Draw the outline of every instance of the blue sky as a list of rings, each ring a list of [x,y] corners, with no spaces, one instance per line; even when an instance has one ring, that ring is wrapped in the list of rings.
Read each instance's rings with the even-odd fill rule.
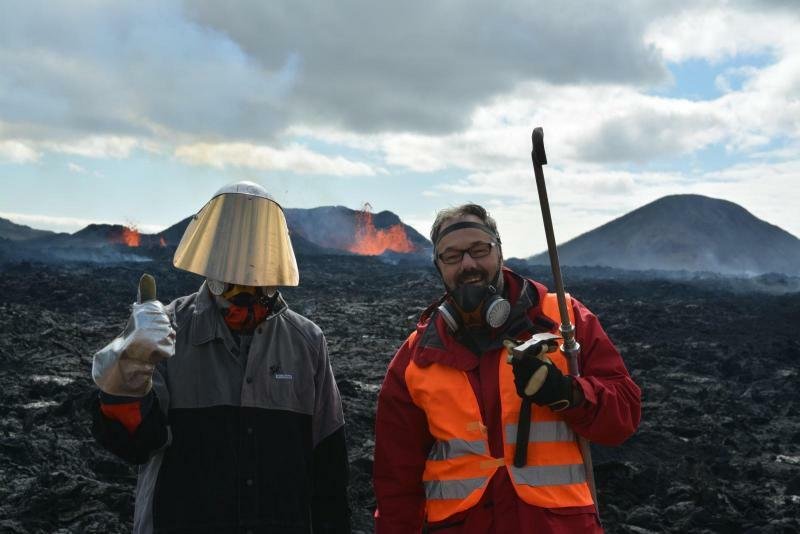
[[[249,180],[262,184],[285,207],[340,205],[357,208],[368,201],[376,211],[391,210],[425,235],[438,209],[469,201],[485,204],[498,221],[507,256],[525,256],[545,249],[529,154],[531,128],[542,125],[550,165],[545,168],[557,237],[562,242],[667,194],[698,193],[737,202],[759,217],[800,236],[800,157],[800,10],[783,1],[699,1],[694,3],[637,1],[590,4],[568,1],[531,10],[528,2],[506,2],[502,8],[484,3],[404,2],[398,5],[350,1],[328,6],[310,2],[6,2],[0,30],[0,217],[38,228],[73,232],[92,222],[135,224],[144,231],[159,231],[198,210],[218,188],[232,181]]]

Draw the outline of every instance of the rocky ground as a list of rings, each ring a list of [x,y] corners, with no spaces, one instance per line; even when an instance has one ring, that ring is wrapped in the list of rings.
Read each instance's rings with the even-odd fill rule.
[[[781,293],[782,280],[772,280],[768,292],[755,292],[751,282],[711,280],[612,279],[582,270],[564,272],[569,290],[597,313],[643,391],[643,420],[638,433],[619,449],[593,448],[600,503],[608,533],[682,532],[800,532],[800,335],[800,292]],[[129,533],[133,504],[134,470],[96,446],[90,434],[86,406],[93,389],[90,377],[91,354],[115,336],[125,320],[143,268],[157,276],[160,298],[165,301],[196,290],[200,280],[160,262],[143,264],[45,266],[31,263],[0,266],[0,454],[0,531],[12,533]],[[355,531],[370,532],[374,500],[370,483],[373,418],[376,398],[387,364],[422,310],[441,290],[433,268],[387,264],[372,258],[317,257],[301,260],[302,287],[285,291],[289,304],[321,325],[326,333],[348,421]],[[541,280],[549,278],[544,268],[529,272]]]

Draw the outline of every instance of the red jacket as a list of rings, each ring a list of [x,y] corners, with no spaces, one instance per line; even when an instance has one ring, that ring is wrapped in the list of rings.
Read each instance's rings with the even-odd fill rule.
[[[434,439],[429,432],[425,413],[411,401],[405,382],[405,370],[412,358],[422,364],[434,361],[460,369],[467,373],[487,427],[491,453],[495,457],[503,457],[502,432],[498,379],[498,359],[503,351],[489,350],[478,356],[459,343],[449,334],[440,317],[423,315],[414,340],[403,344],[391,362],[378,399],[374,469],[374,487],[378,505],[375,515],[377,534],[408,534],[421,532],[424,521],[425,499],[421,475]],[[561,413],[576,432],[596,444],[619,445],[634,433],[640,419],[640,390],[630,377],[618,352],[606,335],[596,317],[578,301],[572,298],[577,339],[581,346],[579,363],[582,375],[577,381],[585,397],[584,404]],[[453,533],[552,533],[601,532],[592,507],[545,509],[526,504],[517,497],[505,468],[497,470],[480,502],[472,508],[428,527],[430,532]],[[541,284],[530,281],[528,295],[522,294],[523,280],[510,270],[504,269],[506,292],[515,310],[528,306],[522,315],[535,323],[540,315],[538,303],[547,291]],[[497,332],[498,344],[505,337],[516,337],[513,330],[524,327],[512,313],[503,331]]]

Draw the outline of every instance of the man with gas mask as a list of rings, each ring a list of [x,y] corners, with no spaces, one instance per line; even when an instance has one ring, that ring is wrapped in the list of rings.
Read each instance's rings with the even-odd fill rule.
[[[423,313],[416,328],[394,356],[383,383],[378,400],[373,481],[377,500],[376,527],[377,534],[433,532],[452,533],[555,533],[602,532],[575,434],[602,445],[619,445],[636,431],[640,417],[640,390],[631,379],[620,356],[595,317],[576,298],[569,299],[577,338],[584,349],[580,357],[581,377],[569,376],[565,361],[556,355],[507,363],[507,345],[558,331],[559,318],[556,300],[542,284],[520,276],[503,266],[501,243],[495,222],[481,205],[469,204],[439,212],[431,230],[435,264],[447,293]],[[525,399],[532,403],[528,448],[521,467],[515,464],[515,449],[521,402]]]
[[[350,533],[350,511],[347,496],[348,466],[341,401],[328,356],[325,337],[317,325],[289,308],[277,287],[299,285],[299,274],[283,211],[260,185],[241,181],[223,188],[192,218],[174,255],[173,266],[206,277],[198,291],[163,306],[155,297],[155,280],[143,275],[133,313],[123,333],[94,356],[92,375],[100,391],[94,406],[93,434],[100,444],[124,460],[139,465],[133,533]]]

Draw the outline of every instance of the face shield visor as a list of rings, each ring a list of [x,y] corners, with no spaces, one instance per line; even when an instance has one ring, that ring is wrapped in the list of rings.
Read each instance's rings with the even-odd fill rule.
[[[187,228],[176,250],[172,263],[176,267],[221,282],[246,286],[298,286],[299,274],[283,210],[266,192],[261,186],[248,182],[239,182],[222,188],[212,198],[194,217]]]

